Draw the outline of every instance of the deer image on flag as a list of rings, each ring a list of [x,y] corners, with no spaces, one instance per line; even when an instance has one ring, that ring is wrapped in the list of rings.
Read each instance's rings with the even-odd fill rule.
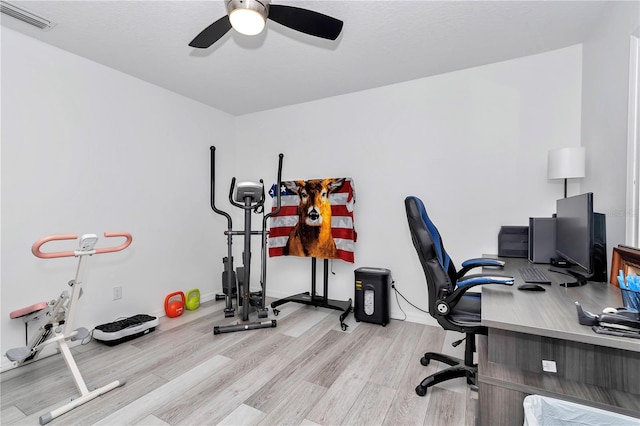
[[[281,211],[270,219],[269,240],[269,257],[288,255],[328,259],[339,259],[352,263],[354,262],[354,252],[357,235],[354,227],[353,212],[355,201],[355,193],[352,178],[329,178],[306,180],[283,181],[281,188]],[[275,198],[277,188],[274,184],[268,193]]]

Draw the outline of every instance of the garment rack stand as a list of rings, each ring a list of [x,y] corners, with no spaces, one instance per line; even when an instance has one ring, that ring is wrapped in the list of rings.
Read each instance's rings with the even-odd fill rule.
[[[313,257],[312,260],[311,292],[305,292],[294,295],[272,302],[271,305],[274,315],[278,315],[280,311],[276,307],[289,302],[295,302],[317,307],[333,309],[344,312],[340,316],[340,324],[343,331],[347,331],[348,325],[343,322],[351,311],[352,299],[345,301],[330,299],[328,297],[328,288],[329,260],[324,258],[324,275],[323,284],[324,290],[322,296],[316,294],[316,274],[317,258]]]

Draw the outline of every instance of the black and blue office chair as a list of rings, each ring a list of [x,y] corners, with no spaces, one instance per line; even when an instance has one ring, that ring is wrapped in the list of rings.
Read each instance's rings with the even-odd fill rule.
[[[500,268],[504,266],[504,262],[494,259],[471,259],[464,262],[461,270],[457,271],[445,249],[439,232],[428,216],[423,202],[418,197],[410,196],[405,199],[405,207],[412,240],[423,268],[427,283],[429,313],[444,329],[465,333],[465,338],[452,344],[456,346],[466,339],[464,360],[440,353],[426,352],[419,362],[426,367],[432,359],[451,366],[426,377],[416,388],[416,393],[421,396],[425,395],[429,387],[453,378],[466,377],[467,383],[476,389],[477,365],[473,363],[473,355],[475,351],[475,334],[487,334],[486,328],[481,323],[481,299],[478,293],[467,293],[472,288],[479,285],[492,284],[513,285],[514,278],[497,274],[481,274],[465,275],[473,268],[485,266]]]

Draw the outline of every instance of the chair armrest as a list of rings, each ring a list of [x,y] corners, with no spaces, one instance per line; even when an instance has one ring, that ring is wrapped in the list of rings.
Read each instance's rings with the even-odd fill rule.
[[[505,285],[510,286],[514,285],[514,278],[510,276],[493,274],[473,274],[475,275],[470,275],[457,282],[457,286],[453,293],[440,298],[436,303],[436,306],[439,313],[445,315],[449,313],[450,307],[455,305],[464,294],[472,288],[479,285],[494,284]]]
[[[478,285],[492,284],[513,285],[514,283],[514,278],[511,276],[502,275],[498,274],[474,274],[463,277],[457,281],[457,287],[466,287]]]
[[[501,260],[488,258],[473,258],[465,261],[461,264],[462,268],[457,273],[457,278],[459,279],[462,277],[470,270],[477,267],[483,267],[487,266],[499,268],[504,268],[505,262]]]

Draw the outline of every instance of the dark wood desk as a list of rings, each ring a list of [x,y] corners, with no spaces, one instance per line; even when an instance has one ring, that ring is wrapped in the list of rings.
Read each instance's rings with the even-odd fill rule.
[[[548,265],[533,265],[525,259],[508,258],[504,273],[511,275],[517,280],[513,287],[483,286],[482,291],[482,322],[488,329],[488,336],[478,336],[478,348],[480,420],[481,425],[522,424],[524,419],[522,402],[525,396],[532,394],[548,396],[640,418],[640,339],[627,338],[597,334],[590,327],[579,325],[574,301],[579,301],[585,310],[599,314],[604,307],[622,307],[620,289],[607,283],[589,283],[584,286],[569,289],[558,285],[572,278],[548,271]],[[540,267],[552,281],[552,285],[544,285],[546,292],[518,291],[517,286],[523,283],[518,269],[522,267]],[[555,361],[557,373],[543,371],[542,360]]]

